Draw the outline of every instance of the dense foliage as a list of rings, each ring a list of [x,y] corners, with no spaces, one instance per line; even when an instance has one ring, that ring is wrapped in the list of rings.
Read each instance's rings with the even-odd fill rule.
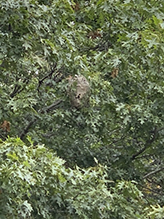
[[[52,218],[114,218],[120,218],[120,214],[125,218],[138,218],[138,212],[134,209],[143,210],[138,204],[142,201],[142,194],[136,187],[134,182],[132,183],[125,181],[117,182],[114,188],[110,186],[114,183],[112,181],[106,180],[107,175],[104,167],[100,165],[86,169],[81,169],[77,167],[73,170],[64,167],[64,161],[48,150],[42,145],[34,146],[30,139],[30,143],[27,147],[20,139],[9,139],[5,142],[0,144],[1,152],[0,157],[2,161],[0,169],[2,186],[1,184],[0,203],[1,208],[0,214],[1,218]]]
[[[157,1],[135,0],[91,0],[87,1],[55,0],[1,0],[0,5],[0,119],[0,137],[2,141],[0,145],[0,208],[1,218],[114,218],[164,218],[164,176],[163,172],[164,156],[163,144],[164,140],[164,119],[163,112],[164,76],[163,72],[164,62],[164,4],[162,0]],[[72,103],[69,90],[71,78],[77,77],[82,74],[90,84],[90,92],[81,107],[76,107]]]

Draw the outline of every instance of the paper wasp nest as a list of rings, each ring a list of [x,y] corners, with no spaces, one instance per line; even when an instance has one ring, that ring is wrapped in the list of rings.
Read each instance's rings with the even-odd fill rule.
[[[79,108],[83,106],[88,104],[90,90],[90,86],[89,83],[85,77],[81,75],[77,75],[74,77],[69,77],[68,79],[69,83],[68,90],[68,94],[70,98],[73,107]]]

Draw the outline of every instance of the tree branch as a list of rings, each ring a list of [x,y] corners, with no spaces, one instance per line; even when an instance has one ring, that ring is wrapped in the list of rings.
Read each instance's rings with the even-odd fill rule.
[[[55,64],[51,70],[50,73],[49,73],[40,80],[39,79],[38,89],[37,87],[38,91],[40,87],[44,80],[52,76],[52,75],[55,71],[57,66],[57,63],[55,63]]]
[[[35,119],[31,120],[24,130],[22,132],[19,137],[21,138],[19,139],[23,139],[28,132],[31,127],[36,121],[38,119],[34,118]]]
[[[47,113],[51,111],[52,111],[57,108],[60,104],[61,102],[62,104],[63,100],[57,100],[57,101],[50,105],[51,106],[46,107],[41,110],[38,111],[38,113]],[[36,117],[30,121],[26,127],[22,132],[19,137],[21,138],[19,139],[23,139],[28,132],[29,130],[32,126],[37,120],[39,117]]]
[[[157,129],[156,126],[154,130],[150,132],[151,136],[150,137],[146,142],[144,147],[137,152],[136,154],[132,155],[131,160],[133,160],[141,154],[153,143],[156,138],[157,133]]]
[[[16,84],[14,88],[14,89],[10,95],[11,99],[12,98],[17,94],[24,90],[25,89],[25,85],[27,85],[29,81],[28,79],[24,79],[23,82],[24,83],[26,84],[22,87],[21,85]]]
[[[156,170],[155,170],[151,172],[150,172],[143,177],[144,179],[149,177],[150,176],[160,172],[160,171],[164,170],[164,167],[161,168]]]
[[[42,113],[47,112],[47,113],[55,109],[56,109],[56,108],[59,104],[63,102],[63,100],[59,99],[61,100],[58,100],[49,106],[45,108],[44,108],[38,112]]]

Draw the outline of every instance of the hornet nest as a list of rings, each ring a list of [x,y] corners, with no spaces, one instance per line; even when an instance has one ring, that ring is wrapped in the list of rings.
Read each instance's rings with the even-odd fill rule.
[[[80,108],[87,105],[89,103],[90,85],[86,78],[82,75],[75,75],[74,77],[70,76],[71,77],[67,78],[69,83],[68,84],[68,88],[67,92],[69,97],[71,101],[72,106],[76,108]]]

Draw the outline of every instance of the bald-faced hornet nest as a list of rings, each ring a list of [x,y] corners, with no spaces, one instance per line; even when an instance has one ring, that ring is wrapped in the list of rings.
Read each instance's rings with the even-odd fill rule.
[[[87,105],[89,101],[90,87],[89,83],[86,78],[82,75],[77,75],[73,77],[70,76],[68,79],[68,90],[67,90],[72,106],[76,108],[80,108]]]

